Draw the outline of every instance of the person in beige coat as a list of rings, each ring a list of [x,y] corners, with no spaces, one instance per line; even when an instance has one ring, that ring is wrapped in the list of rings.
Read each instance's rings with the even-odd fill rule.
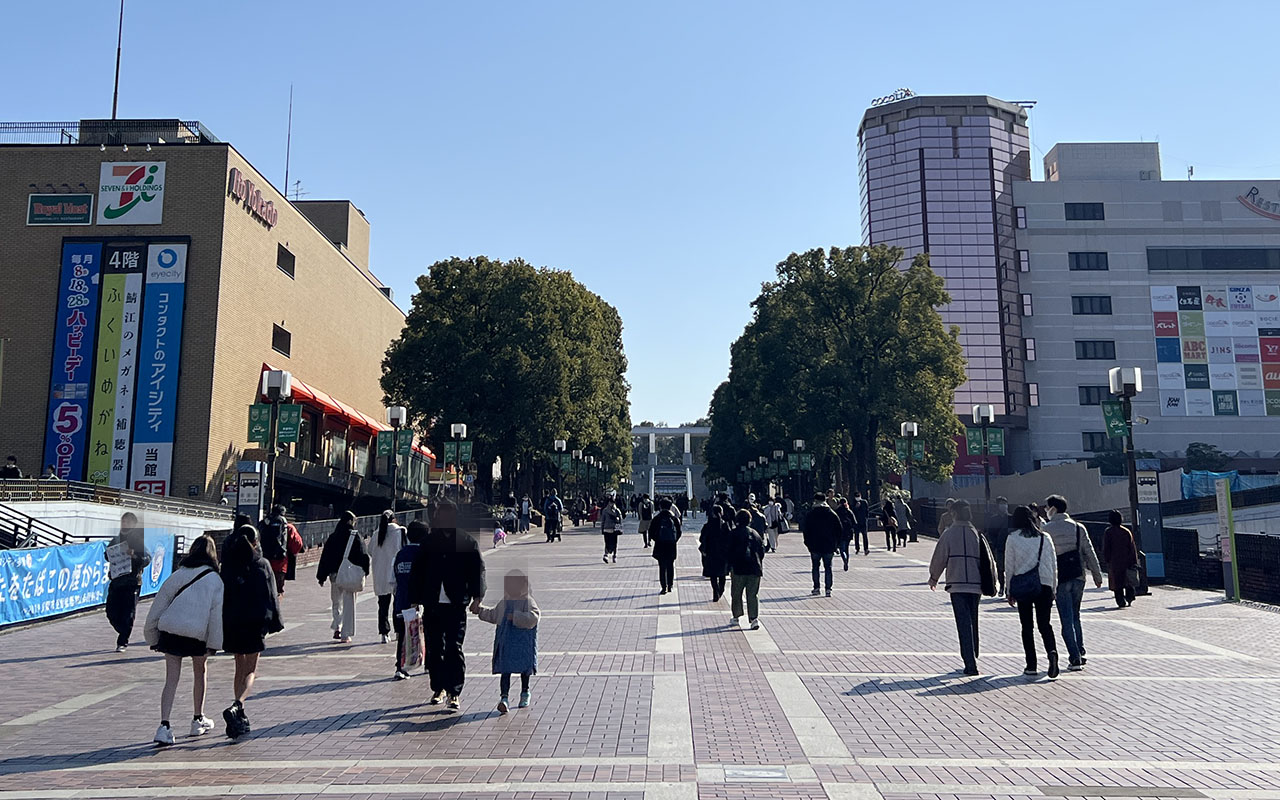
[[[996,567],[988,551],[984,550],[977,530],[972,523],[972,508],[966,500],[957,500],[952,507],[955,522],[943,532],[935,548],[930,564],[930,589],[935,590],[944,572],[946,577],[945,589],[949,594],[956,623],[964,675],[978,675],[976,660],[979,654],[978,610],[982,589],[981,561],[985,558],[988,562],[989,574],[994,576]]]

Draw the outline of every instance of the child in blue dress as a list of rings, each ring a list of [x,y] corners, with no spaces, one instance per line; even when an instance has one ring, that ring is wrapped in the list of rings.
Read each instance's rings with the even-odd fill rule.
[[[509,695],[512,673],[519,673],[521,680],[521,692],[518,708],[527,708],[530,703],[530,678],[537,670],[537,627],[539,620],[539,608],[531,594],[528,576],[514,569],[504,577],[504,598],[491,608],[478,605],[473,608],[481,620],[497,625],[493,649],[492,672],[501,676],[500,686],[501,696],[496,710],[504,714],[510,710]]]

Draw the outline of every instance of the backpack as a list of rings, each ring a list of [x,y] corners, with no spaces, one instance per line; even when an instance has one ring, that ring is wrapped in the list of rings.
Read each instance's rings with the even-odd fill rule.
[[[652,539],[656,542],[662,542],[675,543],[677,540],[677,530],[674,518],[670,513],[661,513],[654,517],[650,533]]]
[[[287,528],[285,521],[279,516],[264,518],[260,526],[260,538],[263,557],[270,561],[286,558]]]

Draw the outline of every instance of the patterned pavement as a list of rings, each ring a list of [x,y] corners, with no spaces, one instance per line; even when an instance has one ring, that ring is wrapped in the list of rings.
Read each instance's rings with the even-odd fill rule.
[[[284,607],[287,629],[271,639],[248,710],[255,727],[250,738],[234,743],[221,735],[220,710],[229,702],[232,665],[225,655],[211,660],[207,713],[220,727],[201,739],[184,736],[191,701],[188,671],[174,709],[175,746],[159,751],[151,745],[164,664],[141,643],[141,621],[129,652],[113,653],[113,634],[101,613],[0,634],[0,799],[200,797],[308,800],[321,797],[498,800],[728,800],[740,798],[859,800],[1098,798],[1280,800],[1280,618],[1266,609],[1226,605],[1212,594],[1161,588],[1129,610],[1115,610],[1106,591],[1088,591],[1084,624],[1090,667],[1053,683],[1024,677],[1017,614],[994,600],[983,604],[981,677],[961,677],[949,605],[924,585],[931,542],[854,558],[850,572],[837,572],[834,598],[810,598],[809,563],[798,534],[782,537],[782,553],[766,560],[760,632],[728,629],[727,601],[714,605],[700,572],[695,535],[682,542],[675,594],[658,596],[655,565],[634,533],[623,537],[617,565],[600,563],[600,536],[581,528],[548,546],[537,532],[486,554],[493,603],[508,568],[527,570],[544,613],[531,709],[496,714],[497,677],[487,675],[493,627],[472,620],[466,645],[471,672],[460,715],[426,705],[426,681],[392,682],[394,647],[377,642],[373,594],[361,595],[356,643],[344,646],[329,640],[328,593],[308,578],[289,585]]]

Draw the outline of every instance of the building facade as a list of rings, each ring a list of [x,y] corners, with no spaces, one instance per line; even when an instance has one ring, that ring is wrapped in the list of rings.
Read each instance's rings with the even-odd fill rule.
[[[277,481],[283,492],[304,506],[345,505],[364,494],[386,494],[370,451],[382,423],[381,361],[387,347],[403,328],[404,315],[368,266],[369,223],[349,201],[288,202],[231,144],[218,141],[197,123],[149,120],[64,125],[58,143],[20,142],[22,129],[9,126],[0,153],[0,252],[9,268],[0,273],[0,335],[5,341],[0,403],[1,450],[15,454],[29,473],[52,465],[60,477],[146,492],[217,500],[240,459],[263,454],[248,438],[248,407],[259,400],[261,374],[266,367],[289,370],[300,384],[300,440],[283,451]]]
[[[1169,457],[1182,457],[1189,442],[1209,442],[1230,453],[1266,460],[1280,456],[1280,345],[1280,181],[1163,181],[1157,143],[1091,143],[1057,145],[1045,156],[1045,181],[1014,184],[1015,213],[1026,225],[1017,231],[1023,312],[1020,354],[1025,361],[1030,398],[1030,456],[1036,466],[1079,459],[1122,447],[1106,435],[1100,403],[1109,398],[1108,370],[1117,365],[1142,368],[1144,388],[1134,401],[1134,412],[1148,421],[1135,427],[1135,447]]]

